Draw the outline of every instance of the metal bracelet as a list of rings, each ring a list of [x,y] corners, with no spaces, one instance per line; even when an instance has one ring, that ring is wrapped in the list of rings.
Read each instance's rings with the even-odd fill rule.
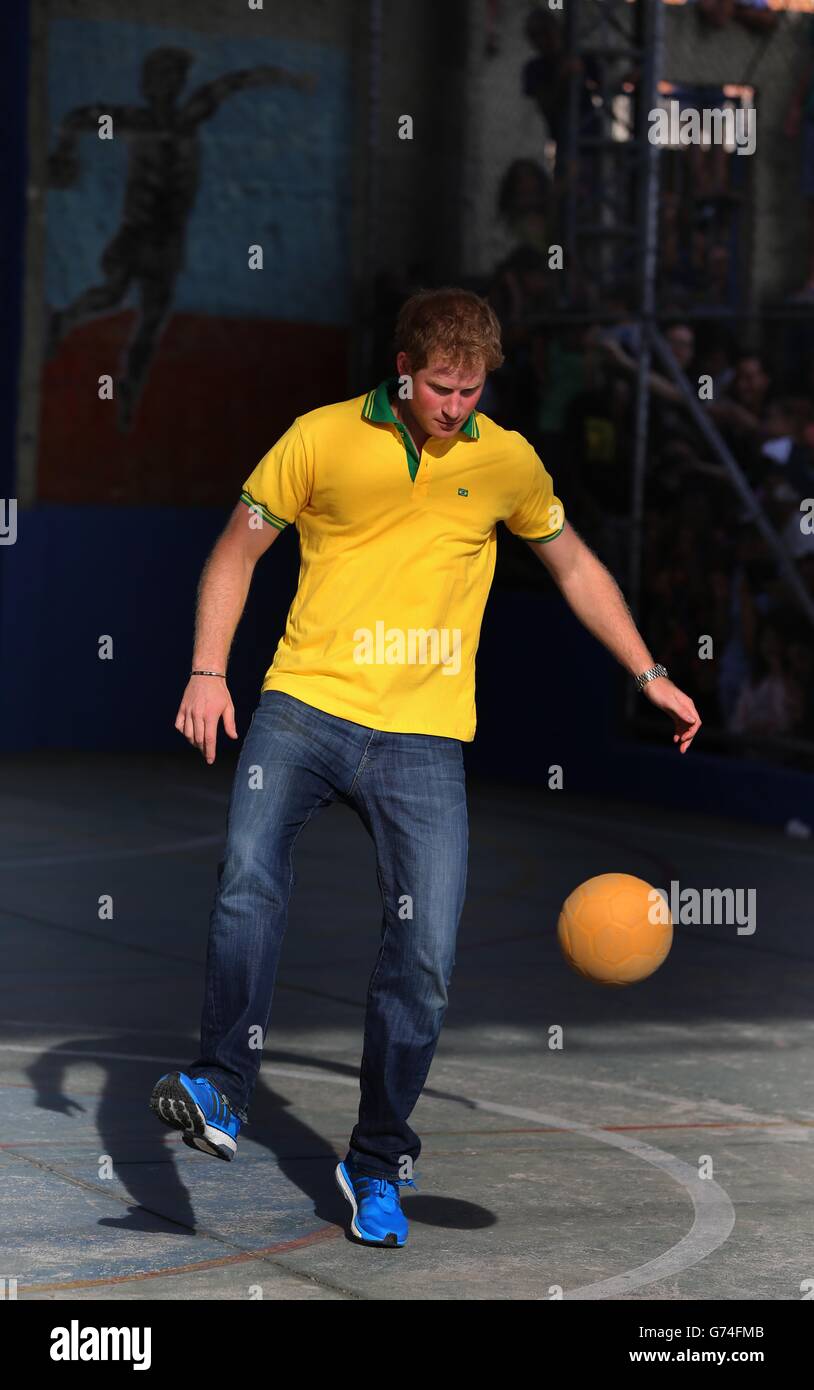
[[[193,669],[190,673],[190,675],[206,675],[217,676],[224,679],[226,678],[224,673],[214,671],[199,669]]]
[[[637,688],[640,690],[650,681],[659,677],[667,677],[668,673],[665,667],[658,663],[641,674],[636,679]]]

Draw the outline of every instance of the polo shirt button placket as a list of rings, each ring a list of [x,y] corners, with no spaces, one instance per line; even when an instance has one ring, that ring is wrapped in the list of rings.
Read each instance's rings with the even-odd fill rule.
[[[423,450],[419,460],[419,464],[413,486],[415,495],[421,500],[425,500],[427,494],[429,481],[429,455]]]

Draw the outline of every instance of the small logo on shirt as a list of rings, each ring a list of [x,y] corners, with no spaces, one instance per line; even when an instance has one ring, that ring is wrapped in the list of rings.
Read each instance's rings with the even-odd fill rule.
[[[458,495],[465,497],[469,495],[467,488],[458,488]]]

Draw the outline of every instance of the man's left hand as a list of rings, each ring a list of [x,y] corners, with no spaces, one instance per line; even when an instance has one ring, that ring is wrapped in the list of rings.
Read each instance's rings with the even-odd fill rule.
[[[675,729],[673,741],[679,744],[680,753],[686,753],[702,722],[692,700],[665,677],[659,677],[646,683],[641,691],[649,701],[658,708],[663,710],[672,717]]]

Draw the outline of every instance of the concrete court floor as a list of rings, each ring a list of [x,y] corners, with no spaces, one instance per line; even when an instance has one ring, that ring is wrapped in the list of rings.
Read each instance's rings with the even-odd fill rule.
[[[337,805],[315,816],[297,842],[297,881],[261,1077],[236,1161],[228,1165],[189,1150],[147,1108],[153,1080],[196,1054],[207,928],[234,761],[222,754],[212,769],[187,750],[167,757],[42,754],[6,758],[0,773],[2,975],[0,979],[1,1261],[20,1299],[551,1299],[710,1300],[795,1300],[814,1273],[812,844],[766,830],[469,781],[471,847],[469,889],[447,1019],[428,1083],[412,1118],[425,1146],[404,1208],[411,1220],[410,1243],[400,1251],[363,1248],[346,1239],[347,1208],[334,1187],[333,1170],[356,1116],[364,999],[378,944],[379,906],[372,845],[351,810]],[[650,981],[619,991],[593,986],[570,971],[560,957],[554,928],[558,906],[576,882],[609,869],[634,873],[657,885],[756,887],[759,925],[751,937],[731,927],[677,927],[672,956]],[[98,897],[113,894],[114,920],[98,920]],[[564,1047],[550,1051],[548,1029],[564,1027]],[[713,1176],[698,1175],[705,1154]]]

